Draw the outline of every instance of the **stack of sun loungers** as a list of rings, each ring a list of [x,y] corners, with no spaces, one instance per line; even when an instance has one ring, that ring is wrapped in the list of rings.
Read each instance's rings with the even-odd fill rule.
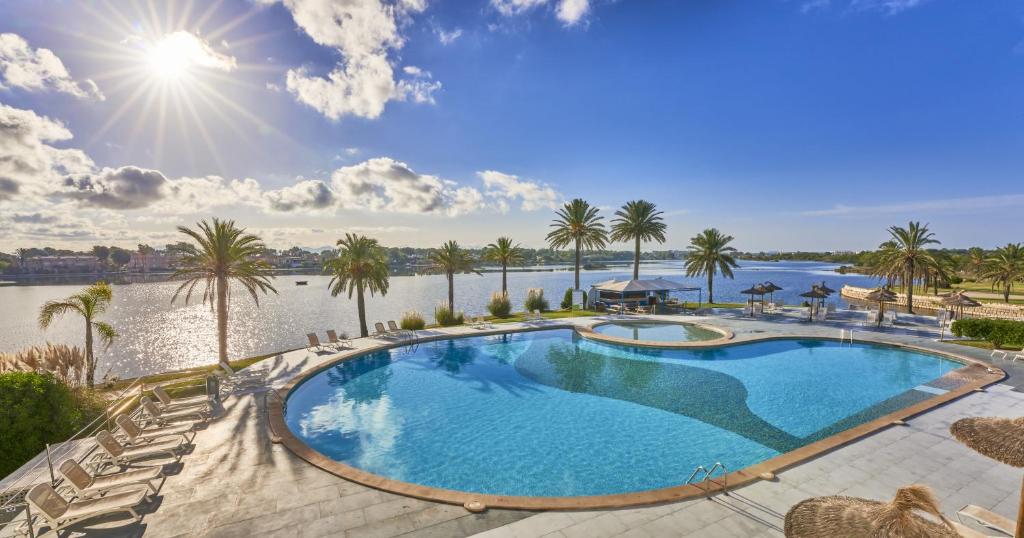
[[[103,429],[95,435],[95,440],[99,449],[86,463],[87,468],[74,459],[64,460],[58,467],[63,480],[56,484],[44,483],[34,485],[25,497],[33,515],[55,533],[71,525],[93,518],[120,513],[130,515],[133,523],[140,521],[141,516],[137,510],[142,504],[149,502],[158,489],[156,482],[164,478],[162,465],[127,467],[136,462],[157,457],[168,457],[176,461],[180,458],[182,450],[194,439],[196,422],[182,422],[190,417],[205,420],[211,408],[206,397],[172,399],[161,387],[155,387],[154,392],[158,402],[143,396],[140,401],[143,413],[138,413],[139,423],[128,414],[119,415],[114,419],[119,428],[115,434]]]

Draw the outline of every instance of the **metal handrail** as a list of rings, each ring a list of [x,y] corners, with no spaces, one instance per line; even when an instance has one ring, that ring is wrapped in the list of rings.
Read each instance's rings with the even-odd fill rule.
[[[689,485],[697,474],[702,471],[704,472],[706,478],[707,473],[707,469],[701,465],[696,467],[689,477],[685,483],[685,485]]]
[[[720,462],[716,462],[706,473],[702,484],[707,482],[716,483],[711,476],[715,470],[720,469],[723,471],[721,486],[724,494],[728,495],[728,485],[727,481],[728,471],[725,465]],[[710,488],[706,488],[705,492],[708,493]]]

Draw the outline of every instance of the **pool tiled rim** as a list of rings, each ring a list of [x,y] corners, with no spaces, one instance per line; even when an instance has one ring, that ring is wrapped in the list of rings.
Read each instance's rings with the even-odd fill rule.
[[[636,347],[658,348],[665,349],[694,349],[718,347],[726,343],[734,338],[734,333],[727,329],[708,324],[693,322],[654,322],[664,324],[689,325],[720,334],[719,338],[708,340],[684,341],[666,341],[636,340],[608,335],[595,331],[593,327],[613,323],[652,323],[650,320],[640,318],[636,319],[619,319],[602,321],[588,325],[575,326],[576,332],[582,337],[587,339]]]
[[[362,349],[321,364],[294,377],[279,390],[271,390],[279,397],[268,399],[268,419],[275,440],[309,463],[332,474],[369,487],[416,498],[458,505],[479,502],[487,507],[534,510],[618,508],[688,499],[706,495],[760,480],[762,475],[774,474],[875,432],[894,425],[895,421],[902,421],[1000,381],[1006,377],[1005,372],[969,357],[946,351],[937,351],[912,345],[855,339],[856,342],[902,348],[943,357],[966,365],[945,375],[961,376],[964,382],[956,388],[818,441],[746,468],[728,473],[721,482],[708,482],[705,488],[690,484],[632,493],[594,496],[548,497],[504,496],[472,493],[431,487],[389,479],[336,461],[314,450],[292,434],[284,419],[284,403],[291,391],[305,380],[334,365],[378,351],[436,340],[564,328],[590,329],[569,323],[546,322],[532,326],[516,328],[500,328],[458,333],[437,333],[410,341],[395,342]],[[727,346],[764,341],[808,338],[794,335],[777,334],[751,337],[738,341],[719,340],[698,342],[706,347]],[[816,337],[812,339],[838,341],[838,338]],[[706,342],[721,342],[715,346],[708,346]]]

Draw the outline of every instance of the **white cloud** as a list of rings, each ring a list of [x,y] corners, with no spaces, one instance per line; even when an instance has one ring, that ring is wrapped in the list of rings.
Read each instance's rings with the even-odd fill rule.
[[[386,4],[380,0],[366,0],[358,2],[339,2],[328,0],[283,0],[296,22],[317,44],[337,49],[343,59],[325,76],[315,75],[307,66],[289,70],[286,77],[286,87],[298,100],[334,120],[350,115],[371,119],[379,118],[389,100],[409,100],[420,103],[433,103],[432,94],[441,84],[417,79],[396,82],[388,54],[402,48],[404,40],[399,31],[399,19],[423,11],[426,7],[425,0],[402,0],[396,5]]]
[[[271,209],[277,211],[288,212],[300,209],[309,209],[313,210],[324,209],[334,206],[336,202],[334,193],[330,186],[320,180],[302,180],[292,186],[266,192],[265,196]]]
[[[555,16],[567,26],[573,26],[581,22],[590,11],[591,7],[590,0],[555,0]],[[490,0],[491,5],[501,14],[505,16],[515,16],[522,15],[535,9],[550,4],[553,0]]]
[[[1024,194],[1008,194],[1004,195],[932,200],[865,206],[837,205],[832,208],[806,211],[799,214],[806,216],[870,216],[884,214],[899,214],[965,212],[972,212],[981,210],[1011,208],[1018,210],[1024,210]]]
[[[395,89],[395,99],[401,101],[411,101],[417,103],[424,103],[435,104],[434,93],[441,89],[442,86],[440,82],[434,81],[431,73],[414,66],[407,66],[402,69],[406,74],[411,75],[410,79],[399,81]]]
[[[356,165],[340,168],[332,174],[331,185],[340,204],[343,208],[403,213],[442,214],[450,216],[458,216],[479,210],[483,205],[483,196],[477,189],[470,187],[460,187],[455,182],[442,179],[436,176],[416,173],[407,164],[385,157],[371,159]]]
[[[72,175],[65,177],[66,195],[85,204],[110,209],[141,209],[161,200],[166,194],[164,189],[168,181],[166,177],[158,171],[131,166],[126,166],[115,169],[105,168],[96,172]]]
[[[590,5],[589,0],[561,0],[558,5],[556,12],[557,18],[569,26],[579,23],[586,15],[590,9]]]
[[[0,200],[9,200],[19,196],[39,196],[60,187],[63,175],[91,170],[93,162],[80,150],[53,148],[52,143],[67,141],[72,138],[72,133],[61,122],[39,115],[32,111],[14,108],[0,103]]]
[[[881,11],[886,13],[892,15],[920,6],[931,0],[850,0],[835,2],[832,0],[802,0],[800,6],[800,10],[805,13],[827,9],[837,4],[841,4],[842,8],[854,11]]]
[[[450,31],[445,31],[444,29],[438,28],[437,30],[438,38],[441,44],[446,46],[453,43],[463,35],[463,30],[460,28],[456,28]]]
[[[528,180],[522,180],[517,176],[491,170],[476,172],[488,190],[487,194],[496,200],[499,210],[507,211],[509,202],[521,200],[520,209],[524,211],[533,211],[541,209],[553,209],[557,207],[562,197],[558,192],[548,185]]]
[[[11,33],[0,33],[0,88],[7,85],[31,91],[38,90],[52,90],[69,94],[81,98],[91,97],[100,100],[105,98],[93,80],[86,79],[78,83],[73,79],[61,60],[50,50],[44,48],[32,49],[28,42],[18,35]]]

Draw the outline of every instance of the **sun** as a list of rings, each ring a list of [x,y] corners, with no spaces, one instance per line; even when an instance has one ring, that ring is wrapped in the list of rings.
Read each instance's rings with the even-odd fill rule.
[[[150,46],[145,57],[147,66],[158,78],[166,80],[178,80],[186,76],[192,63],[191,56],[191,48],[185,40],[175,38],[175,34],[171,34],[157,41]]]

